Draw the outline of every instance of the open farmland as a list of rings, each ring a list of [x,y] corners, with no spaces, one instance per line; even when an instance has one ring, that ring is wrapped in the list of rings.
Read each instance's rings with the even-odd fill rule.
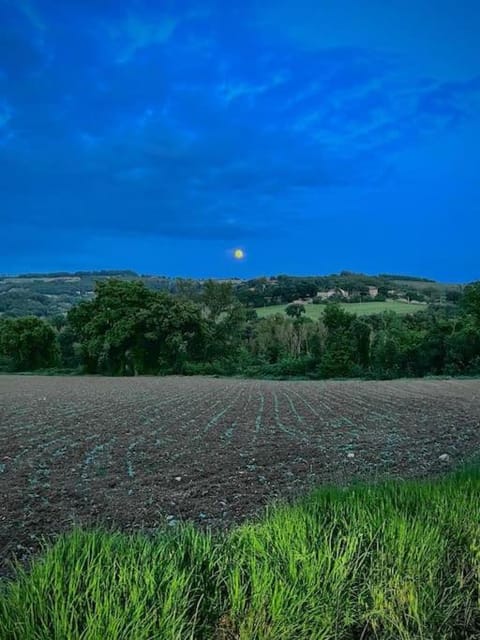
[[[70,529],[74,523],[87,526],[101,523],[128,530],[153,527],[186,518],[220,528],[253,515],[274,498],[290,497],[322,483],[342,483],[358,478],[423,476],[442,472],[473,456],[480,446],[480,380],[412,380],[376,382],[282,382],[197,378],[126,378],[1,376],[0,381],[0,538],[1,558],[26,555],[37,548],[38,537]],[[450,457],[447,463],[438,459],[443,453]]]
[[[368,315],[382,313],[386,311],[390,311],[402,315],[412,314],[427,309],[428,305],[423,303],[412,303],[388,300],[384,302],[372,301],[360,303],[340,303],[341,308],[347,312],[359,315]],[[259,317],[267,317],[277,313],[284,314],[287,305],[279,304],[281,305],[275,305],[263,307],[259,307],[255,309]],[[320,319],[325,309],[325,304],[305,304],[305,315],[314,320]]]

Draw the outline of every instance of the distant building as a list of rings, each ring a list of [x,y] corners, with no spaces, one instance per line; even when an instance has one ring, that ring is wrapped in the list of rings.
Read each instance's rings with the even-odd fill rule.
[[[337,289],[332,289],[325,291],[321,291],[317,292],[316,297],[321,299],[322,300],[330,299],[331,298],[335,296],[340,296],[344,298],[349,298],[349,294],[347,291],[340,288],[335,288]]]
[[[329,290],[327,291],[318,291],[316,295],[316,297],[321,299],[322,300],[328,299],[335,295],[335,290]]]

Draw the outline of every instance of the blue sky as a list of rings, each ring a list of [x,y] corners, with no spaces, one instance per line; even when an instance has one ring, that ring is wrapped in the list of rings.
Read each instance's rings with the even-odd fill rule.
[[[480,3],[475,0],[301,0],[144,2],[137,0],[0,0],[0,273],[127,267],[145,273],[205,277],[330,273],[343,269],[372,273],[395,272],[423,275],[450,282],[480,279]],[[231,257],[234,247],[244,248],[247,258],[240,263]]]

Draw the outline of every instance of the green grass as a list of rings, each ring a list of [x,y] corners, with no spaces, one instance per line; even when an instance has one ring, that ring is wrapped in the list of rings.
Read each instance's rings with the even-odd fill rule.
[[[390,483],[374,487],[360,486],[346,489],[325,488],[294,505],[284,505],[271,509],[261,521],[241,526],[217,538],[186,525],[160,532],[154,537],[113,533],[76,531],[60,539],[35,562],[29,572],[19,568],[14,580],[4,583],[0,593],[0,637],[4,640],[234,640],[363,640],[374,638],[388,640],[463,640],[480,638],[480,472],[473,470],[432,482]]]
[[[414,313],[426,309],[428,305],[422,304],[411,304],[404,302],[396,301],[353,303],[341,303],[340,305],[344,310],[359,315],[365,315],[382,313],[385,311],[392,311],[399,314],[405,314]],[[266,317],[278,313],[284,314],[287,305],[272,305],[274,306],[261,307],[255,309],[259,317]],[[305,304],[306,317],[316,320],[322,315],[325,308],[324,304]]]

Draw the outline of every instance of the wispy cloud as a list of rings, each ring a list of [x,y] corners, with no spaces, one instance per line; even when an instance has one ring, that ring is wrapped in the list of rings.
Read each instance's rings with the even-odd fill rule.
[[[118,63],[127,63],[139,52],[148,47],[165,44],[172,36],[179,22],[178,18],[167,16],[151,20],[146,20],[132,14],[115,27],[110,27],[109,32],[113,41],[118,48],[118,51],[116,59]]]
[[[251,18],[253,3],[210,3],[206,10],[195,9],[194,3],[166,1],[159,8],[141,0],[95,2],[87,0],[59,3],[30,1],[16,6],[0,2],[0,136],[2,219],[12,224],[21,212],[31,228],[39,229],[49,215],[61,233],[81,236],[94,228],[98,234],[153,234],[184,238],[269,237],[270,229],[286,239],[299,219],[318,225],[329,216],[362,207],[364,193],[388,188],[406,170],[401,157],[422,147],[426,158],[434,145],[466,142],[480,121],[480,76],[455,74],[448,80],[411,66],[398,51],[354,43],[345,25],[336,33],[314,42],[313,34],[324,28],[310,12],[287,3],[296,18],[290,25],[264,20],[261,26]],[[469,165],[478,164],[478,153],[472,144]],[[388,211],[385,201],[371,206]],[[435,180],[434,169],[421,170]],[[407,49],[415,50],[415,43],[405,40]],[[313,38],[306,47],[307,31]]]
[[[251,107],[253,106],[255,98],[272,90],[286,83],[288,79],[288,74],[284,71],[276,71],[269,79],[269,81],[262,84],[251,84],[247,82],[231,80],[221,83],[217,89],[217,93],[224,102],[228,104],[241,98],[247,98]]]
[[[38,10],[37,6],[28,0],[18,0],[17,8],[23,13],[33,27],[42,33],[46,28],[46,24],[43,18]]]
[[[8,104],[0,102],[0,129],[6,127],[12,116],[12,111]]]

